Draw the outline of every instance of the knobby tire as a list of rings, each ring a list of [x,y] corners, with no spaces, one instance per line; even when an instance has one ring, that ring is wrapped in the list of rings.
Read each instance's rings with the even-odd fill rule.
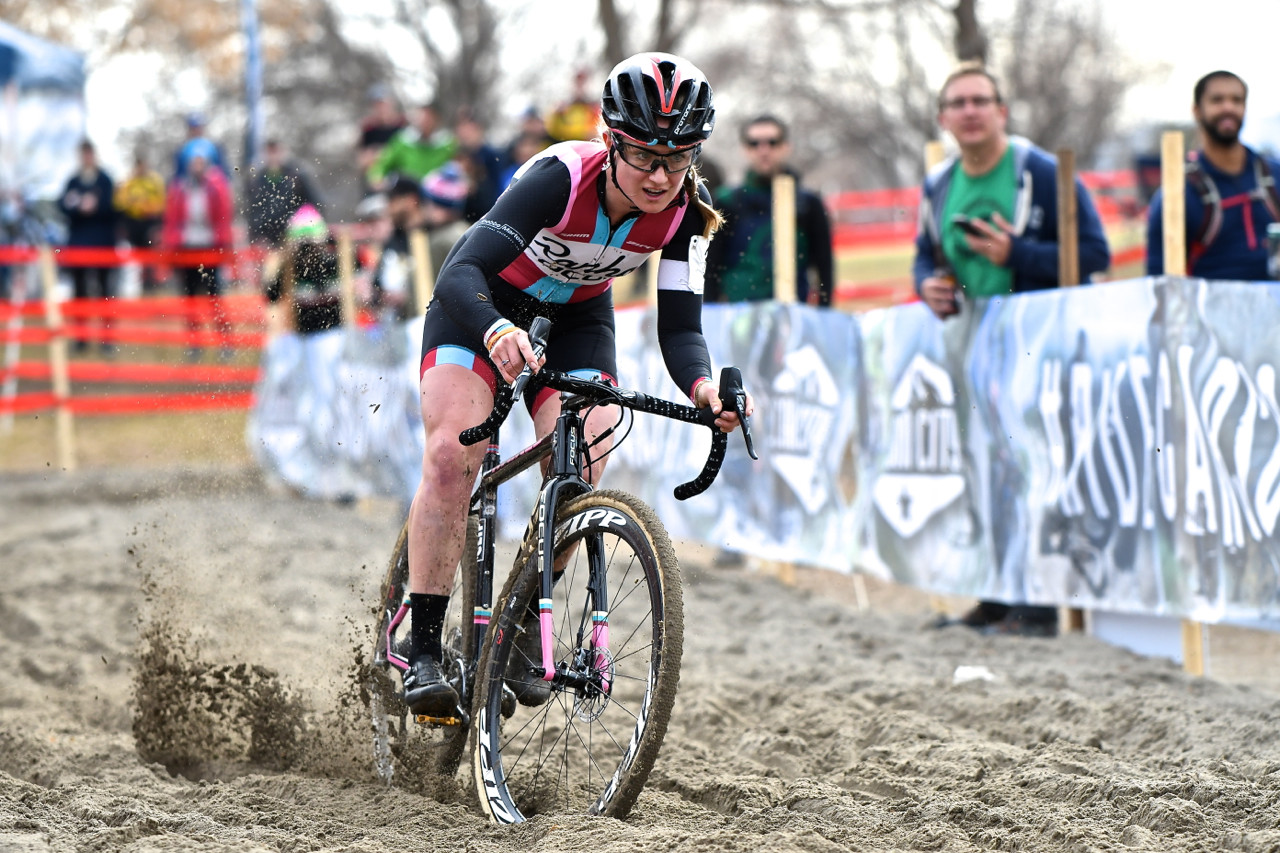
[[[630,494],[610,490],[590,492],[568,502],[557,513],[553,539],[556,556],[570,555],[554,591],[554,656],[558,665],[590,657],[592,616],[588,585],[588,541],[599,536],[609,592],[610,662],[596,664],[609,672],[612,686],[607,694],[589,686],[553,686],[550,699],[540,706],[517,705],[510,717],[503,717],[503,684],[510,659],[522,653],[516,642],[532,602],[536,611],[540,568],[534,535],[524,544],[495,607],[495,618],[481,651],[472,729],[473,769],[482,810],[495,823],[517,823],[535,814],[585,813],[624,818],[636,802],[660,750],[677,692],[683,635],[682,589],[677,559],[664,528],[650,507]]]

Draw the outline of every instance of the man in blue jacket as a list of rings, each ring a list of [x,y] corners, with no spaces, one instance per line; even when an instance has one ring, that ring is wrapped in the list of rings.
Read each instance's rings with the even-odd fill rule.
[[[917,293],[940,319],[960,311],[960,296],[981,297],[1052,288],[1059,285],[1059,241],[1056,159],[1024,139],[1006,134],[1008,111],[994,77],[979,65],[962,65],[944,83],[939,100],[939,125],[954,137],[960,154],[929,172],[922,190],[913,274]],[[1053,635],[1057,629],[1057,608],[982,601],[959,620],[965,625],[998,633]],[[1080,275],[1083,282],[1110,265],[1110,253],[1099,216],[1082,182],[1075,180]]]
[[[1008,107],[1002,100],[996,79],[980,65],[964,65],[946,79],[939,100],[939,125],[953,136],[961,153],[930,172],[922,189],[913,273],[916,291],[939,318],[958,311],[957,292],[973,298],[1051,288],[1059,285],[1056,159],[1026,140],[1006,134]],[[1079,266],[1082,282],[1109,266],[1111,256],[1100,219],[1083,183],[1076,179]]]
[[[1280,163],[1269,161],[1240,142],[1239,135],[1245,119],[1247,88],[1243,80],[1229,71],[1210,72],[1198,81],[1194,90],[1193,114],[1200,131],[1202,148],[1188,165],[1185,195],[1186,271],[1191,275],[1208,279],[1258,281],[1277,277],[1268,266],[1267,226],[1280,220],[1280,197],[1275,182]],[[1155,194],[1148,212],[1147,239],[1147,274],[1158,275],[1164,273],[1163,218],[1162,191]]]

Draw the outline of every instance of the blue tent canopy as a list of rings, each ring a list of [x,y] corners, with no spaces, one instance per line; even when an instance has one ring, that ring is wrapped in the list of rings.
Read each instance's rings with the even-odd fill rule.
[[[0,21],[0,87],[16,82],[20,90],[50,89],[80,93],[84,89],[86,77],[84,58],[80,53],[39,38]]]

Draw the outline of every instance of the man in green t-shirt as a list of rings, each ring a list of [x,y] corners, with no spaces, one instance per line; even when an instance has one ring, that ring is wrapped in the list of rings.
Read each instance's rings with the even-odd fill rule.
[[[1054,158],[1024,139],[1007,135],[1008,110],[994,77],[980,65],[965,65],[953,72],[945,81],[939,99],[938,124],[954,138],[960,154],[929,172],[922,191],[913,275],[918,295],[940,319],[961,311],[959,296],[984,297],[1055,287],[1059,285],[1057,198],[1057,164]],[[1057,610],[1053,607],[982,601],[959,621],[990,632],[1047,635],[1057,633]],[[1101,221],[1084,185],[1075,179],[1080,274],[1083,282],[1108,267],[1110,256]],[[1000,541],[996,542],[997,555],[1004,551]]]
[[[393,136],[368,171],[367,179],[370,186],[378,190],[388,189],[396,176],[419,181],[454,158],[458,144],[452,132],[440,126],[438,110],[432,103],[420,107],[414,124],[404,127]]]
[[[1007,134],[1008,110],[994,77],[979,65],[964,65],[947,78],[939,99],[938,125],[953,136],[960,153],[930,172],[923,186],[913,271],[916,291],[939,318],[949,316],[957,311],[957,290],[967,296],[988,296],[1058,287],[1057,164],[1055,158],[1023,138]],[[1085,282],[1108,267],[1111,258],[1100,219],[1084,185],[1075,179],[1080,276]]]

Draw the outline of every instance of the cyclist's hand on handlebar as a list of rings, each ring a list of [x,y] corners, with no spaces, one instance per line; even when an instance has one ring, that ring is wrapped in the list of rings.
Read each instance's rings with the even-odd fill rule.
[[[490,356],[505,383],[511,384],[521,372],[527,364],[531,366],[532,372],[537,373],[545,363],[545,357],[538,357],[530,341],[528,333],[522,329],[517,329],[512,333],[504,335],[494,346]]]
[[[698,408],[711,407],[712,411],[717,415],[715,423],[720,430],[726,433],[732,432],[740,426],[741,422],[736,412],[724,409],[717,387],[711,382],[702,382],[696,391],[697,397],[695,404]],[[754,413],[754,404],[753,399],[749,392],[745,392],[746,402],[746,414],[749,418]]]

